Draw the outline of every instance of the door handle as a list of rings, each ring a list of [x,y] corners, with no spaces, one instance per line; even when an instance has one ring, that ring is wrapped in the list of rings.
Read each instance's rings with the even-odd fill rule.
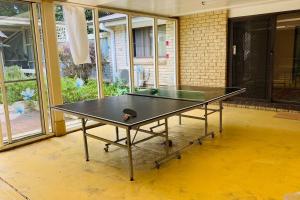
[[[236,55],[236,45],[233,45],[232,50],[232,54],[235,55]]]

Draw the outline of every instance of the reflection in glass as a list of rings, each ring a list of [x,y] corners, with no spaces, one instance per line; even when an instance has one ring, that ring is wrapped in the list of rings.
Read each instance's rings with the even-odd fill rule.
[[[300,12],[293,13],[280,15],[277,17],[276,34],[276,38],[274,50],[274,59],[273,82],[273,87],[272,96],[274,101],[289,102],[300,103]]]

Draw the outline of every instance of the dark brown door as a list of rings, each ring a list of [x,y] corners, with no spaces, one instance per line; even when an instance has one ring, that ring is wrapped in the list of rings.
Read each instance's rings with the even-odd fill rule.
[[[272,100],[276,102],[291,103],[296,104],[300,104],[300,12],[295,12],[291,13],[283,14],[277,16],[276,25],[276,32],[275,30],[276,38],[274,48],[273,80],[272,95]]]
[[[270,17],[254,17],[237,20],[232,20],[230,23],[230,31],[229,60],[229,85],[232,86],[245,87],[247,91],[244,96],[249,99],[260,100],[270,100],[271,96],[270,85],[271,72],[270,62],[272,58],[271,51],[272,21]]]

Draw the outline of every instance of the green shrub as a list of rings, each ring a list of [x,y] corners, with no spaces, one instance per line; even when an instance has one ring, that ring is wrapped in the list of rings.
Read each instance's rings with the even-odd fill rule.
[[[62,80],[62,90],[64,103],[68,103],[80,101],[85,100],[97,99],[98,97],[97,80],[91,79],[89,79],[80,87],[77,86],[76,83],[77,78],[73,78],[65,77]],[[129,90],[128,86],[124,86],[122,82],[120,81],[115,82],[117,83],[104,83],[104,95],[107,96],[115,96],[125,94],[130,91]]]
[[[18,80],[22,80],[26,79],[33,78],[33,76],[28,76],[23,73],[21,69],[22,68],[16,65],[11,66],[5,67],[4,74],[5,81]]]
[[[34,95],[31,100],[37,101],[36,100],[38,99],[38,95],[37,86],[35,81],[24,81],[26,82],[11,83],[7,84],[7,96],[8,104],[12,104],[15,102],[19,101],[23,101],[24,100],[22,94],[20,94],[28,88],[34,90]]]
[[[6,84],[7,98],[8,104],[10,105],[18,101],[23,101],[22,91],[26,90],[27,88],[32,89],[35,91],[34,95],[31,100],[35,100],[36,101],[38,97],[38,93],[37,86],[35,81],[24,81],[22,82],[8,83]],[[27,76],[22,72],[20,67],[18,66],[10,66],[5,68],[4,77],[5,77],[5,81],[20,80],[28,79],[33,77]],[[0,98],[0,102],[2,105],[2,94],[1,92]]]
[[[125,85],[124,84],[122,81],[118,81],[114,83],[104,83],[104,95],[107,96],[116,96],[123,95],[129,92],[129,87]]]
[[[77,81],[79,80],[76,77],[72,78],[68,77],[64,77],[62,80],[62,92],[64,103],[68,103],[86,100],[94,99],[98,98],[97,80],[91,79],[86,80],[82,85],[78,85]],[[11,83],[6,83],[7,91],[7,95],[8,103],[11,104],[18,101],[23,101],[22,91],[25,91],[27,88],[35,90],[34,96],[29,100],[34,101],[38,101],[38,90],[37,86],[36,81],[21,81],[23,82]],[[114,83],[104,83],[104,96],[114,96],[126,94],[129,90],[129,87],[124,85],[123,81],[118,81]],[[22,73],[21,68],[17,66],[6,67],[5,74],[5,81],[14,80],[22,80],[32,78],[27,76]],[[2,105],[2,93],[0,93],[0,102]]]
[[[95,99],[98,97],[97,86],[97,81],[92,79],[90,79],[80,87],[76,86],[76,78],[71,78],[65,77],[63,78],[62,79],[62,92],[64,103],[68,103],[80,101],[85,100]]]
[[[11,83],[6,84],[7,98],[8,104],[10,105],[18,101],[22,101],[24,100],[22,94],[21,96],[22,91],[26,90],[28,88],[32,89],[35,91],[34,95],[31,100],[32,100],[36,101],[38,97],[38,93],[37,88],[35,81],[25,81],[27,82]],[[2,104],[2,92],[0,95],[0,104]]]

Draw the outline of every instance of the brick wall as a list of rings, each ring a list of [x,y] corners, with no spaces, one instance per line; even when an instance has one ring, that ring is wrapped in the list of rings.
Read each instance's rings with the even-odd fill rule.
[[[129,42],[127,40],[128,38],[126,25],[119,25],[121,26],[117,26],[113,27],[113,28],[115,35],[115,45],[116,61],[117,69],[120,70],[125,69],[129,70],[129,58],[128,60],[129,55],[128,48],[126,44]]]
[[[226,62],[227,30],[227,26],[228,14],[227,10],[223,10],[219,11],[215,11],[190,15],[188,16],[183,16],[179,18],[179,46],[180,54],[179,52],[180,60],[179,64],[180,76],[180,84],[186,85],[207,86],[225,86],[226,82]]]
[[[176,79],[175,60],[176,53],[175,50],[175,43],[176,45],[175,38],[175,22],[170,20],[166,20],[166,40],[169,44],[166,44],[166,57],[162,58],[159,58],[159,84],[162,85],[175,85],[176,83]]]

